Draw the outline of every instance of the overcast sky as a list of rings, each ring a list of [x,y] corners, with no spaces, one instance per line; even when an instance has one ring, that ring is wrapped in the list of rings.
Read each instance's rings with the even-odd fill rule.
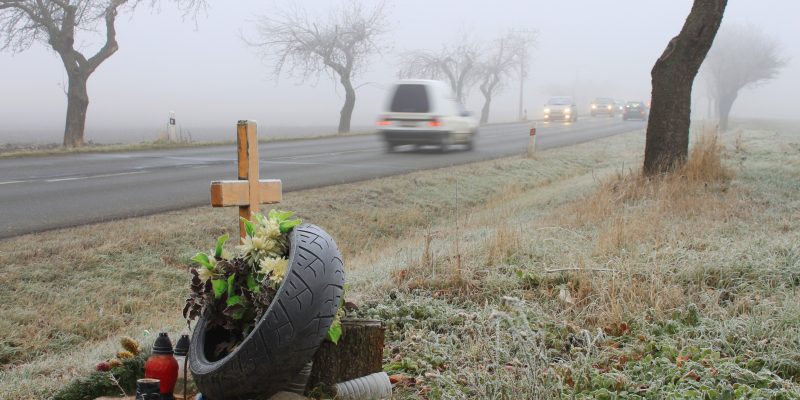
[[[86,139],[101,142],[135,141],[155,138],[166,122],[170,110],[176,111],[179,124],[197,139],[230,139],[238,119],[256,119],[263,134],[281,135],[301,131],[335,132],[344,94],[327,76],[303,84],[287,77],[277,82],[254,48],[247,46],[240,37],[251,35],[258,15],[267,15],[282,2],[258,0],[209,1],[211,7],[194,22],[183,20],[180,12],[164,1],[159,11],[142,8],[121,15],[118,22],[119,51],[99,67],[89,80],[89,105]],[[562,1],[486,0],[387,0],[387,13],[390,24],[385,53],[375,57],[367,71],[355,80],[368,84],[359,89],[353,121],[354,127],[371,126],[383,106],[387,85],[397,77],[397,53],[406,50],[439,47],[464,32],[486,42],[512,28],[538,30],[538,44],[531,58],[531,69],[525,92],[525,106],[535,118],[549,95],[573,94],[583,108],[595,96],[647,101],[650,93],[650,68],[671,38],[678,33],[692,4],[691,0],[566,0]],[[66,76],[59,58],[40,43],[22,53],[0,52],[0,142],[60,142],[64,126]],[[797,90],[800,86],[799,0],[730,0],[723,24],[753,24],[781,42],[783,54],[792,60],[776,80],[760,87],[742,92],[733,109],[734,116],[796,118]],[[518,82],[513,82],[493,104],[491,121],[511,120],[517,116]],[[312,0],[300,2],[314,13],[324,14],[336,1]],[[479,112],[482,98],[478,90],[471,91],[466,107]],[[78,39],[88,51],[96,49],[97,38],[87,34]],[[695,107],[706,110],[699,100]]]

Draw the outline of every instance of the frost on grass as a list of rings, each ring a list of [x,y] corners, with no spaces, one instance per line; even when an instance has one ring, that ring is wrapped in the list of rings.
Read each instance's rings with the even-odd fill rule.
[[[660,181],[641,180],[630,167],[640,165],[643,135],[630,134],[537,154],[537,159],[509,158],[286,195],[283,206],[295,209],[302,218],[329,228],[345,255],[351,292],[361,315],[388,321],[385,370],[401,377],[394,396],[401,399],[526,398],[799,398],[800,364],[800,217],[800,134],[748,131],[706,145],[690,172]],[[237,228],[229,213],[203,208],[194,210],[53,232],[0,242],[1,274],[16,290],[0,293],[0,382],[0,398],[44,398],[109,354],[108,336],[139,333],[162,326],[178,331],[183,325],[179,315],[190,257],[212,237]],[[106,232],[127,231],[125,241]]]
[[[800,222],[796,217],[800,185],[790,185],[800,154],[781,151],[799,142],[797,137],[784,137],[782,143],[763,141],[764,133],[751,133],[727,151],[717,138],[699,139],[686,168],[673,175],[651,181],[630,173],[612,173],[597,178],[599,184],[568,201],[535,214],[521,211],[539,206],[537,195],[525,190],[508,193],[503,202],[484,209],[473,209],[458,227],[418,238],[403,257],[392,257],[390,285],[373,285],[375,296],[360,309],[363,316],[387,320],[386,371],[407,376],[399,385],[398,398],[501,398],[661,399],[666,398],[800,398],[800,245]],[[388,295],[379,294],[395,285]]]

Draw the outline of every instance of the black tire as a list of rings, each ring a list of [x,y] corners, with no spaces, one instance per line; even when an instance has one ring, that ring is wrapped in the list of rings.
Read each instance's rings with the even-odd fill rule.
[[[440,150],[439,148],[440,153],[446,153],[450,150],[450,146],[451,140],[449,136],[443,136],[440,141]]]
[[[396,151],[395,148],[395,144],[391,142],[387,141],[385,144],[385,152],[388,153],[393,153]]]
[[[218,361],[209,361],[205,354],[206,346],[214,347],[213,343],[206,343],[206,322],[202,317],[195,327],[189,353],[189,366],[199,390],[207,399],[216,400],[266,398],[284,389],[312,358],[318,348],[324,340],[333,321],[343,292],[344,282],[344,268],[340,253],[333,239],[322,228],[309,224],[302,224],[293,230],[290,241],[289,270],[271,305],[248,337],[230,354]]]
[[[479,132],[476,130],[472,132],[472,133],[469,140],[465,143],[466,151],[473,151],[475,147],[474,140],[475,142],[475,138]]]

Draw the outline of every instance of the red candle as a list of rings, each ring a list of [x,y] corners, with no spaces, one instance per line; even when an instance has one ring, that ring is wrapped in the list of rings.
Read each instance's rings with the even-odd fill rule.
[[[145,378],[160,379],[160,393],[171,397],[177,380],[179,367],[177,361],[173,355],[173,351],[171,342],[166,332],[160,333],[153,346],[152,354],[148,359],[145,365]]]

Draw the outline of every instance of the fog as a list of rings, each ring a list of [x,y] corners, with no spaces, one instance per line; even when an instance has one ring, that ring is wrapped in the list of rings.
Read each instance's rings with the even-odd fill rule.
[[[103,143],[154,140],[164,128],[170,111],[175,111],[180,128],[197,140],[232,139],[237,119],[257,119],[263,135],[283,136],[335,132],[344,95],[336,81],[324,76],[304,82],[284,77],[277,81],[257,51],[241,39],[253,35],[257,17],[284,3],[259,0],[210,1],[210,7],[194,21],[184,19],[179,11],[164,1],[159,10],[140,9],[119,16],[117,27],[120,50],[98,68],[89,80],[90,102],[84,139]],[[650,69],[672,36],[677,35],[691,6],[691,0],[648,1],[618,0],[604,2],[588,0],[556,1],[388,0],[386,11],[390,25],[384,52],[374,58],[369,69],[355,79],[362,86],[358,91],[352,129],[370,129],[383,105],[387,87],[397,76],[398,53],[409,49],[438,48],[466,33],[486,43],[513,28],[538,31],[537,47],[531,54],[524,104],[530,118],[540,118],[542,105],[550,95],[573,95],[583,113],[594,96],[648,101],[650,93]],[[66,75],[58,56],[39,42],[23,53],[0,52],[0,142],[61,142],[66,108]],[[784,56],[792,60],[773,82],[741,92],[732,112],[732,117],[796,118],[796,93],[800,83],[800,69],[796,67],[800,52],[800,24],[796,24],[800,3],[792,0],[730,0],[723,24],[754,24],[781,43]],[[493,104],[490,122],[516,120],[519,83],[514,77]],[[333,0],[302,1],[312,14],[325,14]],[[706,101],[700,80],[695,86],[695,112],[705,117]],[[86,33],[78,39],[84,51],[94,53],[100,36]],[[466,108],[479,112],[483,99],[478,89],[471,90]]]

